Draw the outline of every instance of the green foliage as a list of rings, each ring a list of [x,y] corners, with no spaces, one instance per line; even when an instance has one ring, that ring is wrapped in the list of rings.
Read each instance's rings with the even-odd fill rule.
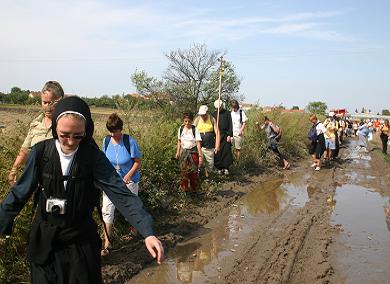
[[[166,109],[158,110],[139,110],[141,102],[136,100],[118,96],[115,101],[116,111],[124,121],[124,132],[132,135],[140,145],[143,156],[141,162],[141,169],[140,196],[147,208],[153,212],[158,212],[169,206],[174,206],[179,203],[188,202],[179,190],[179,173],[177,161],[173,159],[175,154],[177,142],[177,131],[182,122],[174,117],[173,112]],[[27,235],[31,225],[31,203],[28,204],[16,219],[12,238],[8,240],[5,246],[0,246],[0,283],[16,283],[26,281],[29,271],[25,256]],[[249,170],[255,173],[260,173],[263,169],[273,167],[277,164],[277,158],[272,151],[267,150],[267,141],[264,131],[255,126],[256,120],[262,125],[264,118],[264,113],[256,109],[246,112],[249,118],[244,138],[244,147],[242,151],[242,158],[239,163],[232,171],[232,176],[244,174]],[[279,147],[281,152],[290,160],[297,159],[306,155],[307,130],[310,126],[307,114],[295,113],[281,113],[281,108],[266,114],[269,118],[281,127],[283,134]],[[6,191],[0,192],[0,200],[4,199],[9,190],[7,182],[7,174],[16,156],[27,129],[31,114],[19,116],[26,117],[23,121],[18,121],[5,134],[6,139],[0,139],[0,168],[0,187]],[[94,136],[98,145],[102,145],[103,137],[108,134],[105,125],[110,109],[104,114],[94,112],[95,130]],[[114,239],[126,232],[128,226],[119,217],[115,224]],[[219,190],[216,188],[202,188],[202,190]]]
[[[247,112],[248,119],[249,123],[247,125],[244,138],[245,140],[244,149],[242,152],[242,159],[239,163],[246,168],[261,168],[274,166],[278,163],[277,158],[273,152],[268,149],[268,142],[264,131],[259,128],[263,124],[265,115],[273,122],[277,124],[282,130],[282,137],[278,147],[279,149],[287,159],[295,160],[304,157],[306,154],[307,132],[309,128],[308,115],[303,113],[281,113],[281,109],[275,109],[271,112],[264,113],[259,110],[252,110]]]
[[[382,111],[382,115],[384,115],[389,116],[390,114],[390,113],[389,109],[383,109]]]
[[[327,108],[327,106],[325,102],[321,102],[319,101],[317,102],[310,102],[307,106],[306,108],[309,113],[320,115],[325,115]]]
[[[299,106],[294,106],[293,105],[292,110],[299,110]]]
[[[161,107],[172,101],[174,102],[177,110],[182,111],[188,109],[196,110],[202,104],[208,104],[215,100],[218,96],[219,78],[219,63],[218,59],[221,55],[220,51],[212,50],[208,50],[206,45],[202,44],[196,44],[188,49],[179,49],[171,51],[166,55],[169,65],[162,79],[158,79],[148,75],[145,71],[140,71],[136,70],[131,76],[131,80],[140,95],[154,101]],[[223,80],[222,97],[228,101],[232,99],[242,100],[238,93],[241,81],[237,74],[233,65],[229,62],[225,62],[225,70]]]
[[[18,283],[22,282],[29,277],[29,268],[26,262],[25,257],[26,244],[27,236],[31,226],[31,205],[29,202],[16,219],[13,231],[13,236],[5,242],[5,244],[0,246],[0,283]],[[11,127],[7,125],[7,127],[2,134],[2,139],[0,139],[0,188],[2,189],[0,192],[0,200],[3,200],[10,190],[10,187],[7,181],[7,176],[22,143],[28,127],[28,120],[18,120]],[[31,117],[31,113],[29,111],[25,117]]]
[[[225,61],[224,66],[224,73],[222,77],[222,84],[221,95],[222,99],[228,102],[235,99],[239,101],[243,100],[242,96],[239,96],[238,94],[241,82],[241,80],[238,76],[232,63]],[[210,104],[218,98],[219,82],[220,74],[219,69],[214,69],[211,73],[209,81],[206,83],[204,91],[200,99],[200,104]]]
[[[29,104],[34,101],[29,98],[29,93],[31,93],[27,90],[23,90],[18,87],[13,87],[10,93],[8,94],[0,93],[0,103],[7,104]]]

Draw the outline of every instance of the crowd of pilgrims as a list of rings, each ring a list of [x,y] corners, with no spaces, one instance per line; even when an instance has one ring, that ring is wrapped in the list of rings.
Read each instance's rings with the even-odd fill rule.
[[[353,120],[330,111],[327,117],[322,123],[317,117],[317,115],[312,114],[309,119],[312,124],[308,137],[311,142],[309,149],[313,162],[311,166],[318,172],[321,168],[321,157],[323,156],[323,163],[328,164],[332,160],[336,159],[339,155],[340,144],[342,143],[345,137],[350,137],[354,136],[358,137],[357,149],[366,152],[371,151],[369,141],[373,139],[373,135],[378,134],[382,143],[382,150],[383,154],[387,155],[387,151],[389,131],[389,120],[385,118],[382,122],[378,119],[374,120],[370,119]]]
[[[0,205],[0,235],[11,236],[14,219],[33,194],[35,211],[26,255],[31,263],[32,283],[102,283],[100,257],[109,255],[112,248],[111,238],[116,207],[130,224],[129,232],[123,239],[132,240],[137,234],[145,237],[145,244],[152,257],[160,264],[164,258],[164,250],[162,244],[155,236],[152,226],[152,220],[138,196],[142,153],[136,139],[123,132],[123,120],[115,113],[111,114],[106,121],[106,127],[109,134],[103,139],[100,150],[93,138],[94,125],[88,104],[78,97],[63,98],[65,92],[57,81],[47,81],[41,92],[42,113],[31,122],[28,133],[8,175],[8,180],[12,188]],[[180,170],[180,190],[190,193],[196,192],[199,187],[200,169],[206,178],[215,175],[228,175],[234,159],[240,160],[248,118],[236,100],[232,100],[228,111],[225,101],[215,100],[214,111],[210,113],[207,105],[200,106],[196,117],[190,112],[183,113],[183,123],[177,131],[176,157]],[[368,141],[373,132],[379,133],[383,144],[383,152],[387,153],[389,121],[353,121],[338,117],[332,111],[322,123],[315,114],[310,116],[312,126],[308,135],[311,142],[309,152],[312,156],[314,170],[319,171],[323,154],[325,163],[338,156],[339,149],[344,137],[354,135],[359,137],[359,146],[369,152]],[[257,130],[265,132],[269,149],[277,155],[285,171],[290,168],[290,164],[278,148],[283,130],[266,116],[263,123],[255,123]],[[104,229],[104,241],[102,242],[92,215],[94,208],[98,209]],[[17,172],[24,166],[23,174],[17,180]],[[100,208],[100,195],[103,191],[102,206]]]

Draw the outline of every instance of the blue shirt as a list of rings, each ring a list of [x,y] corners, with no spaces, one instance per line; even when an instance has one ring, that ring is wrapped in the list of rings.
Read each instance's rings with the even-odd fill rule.
[[[134,164],[134,158],[140,159],[142,156],[139,146],[134,138],[133,139],[130,135],[129,138],[130,149],[131,155],[127,150],[123,142],[123,134],[122,137],[118,144],[113,144],[111,139],[105,152],[106,156],[115,169],[118,164],[119,168],[118,175],[123,179],[126,174],[130,171]],[[140,174],[138,168],[133,175],[131,180],[135,183],[140,182]],[[102,149],[104,149],[104,139],[103,144]]]

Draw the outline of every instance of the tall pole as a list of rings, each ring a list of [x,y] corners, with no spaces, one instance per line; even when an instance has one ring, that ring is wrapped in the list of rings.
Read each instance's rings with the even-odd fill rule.
[[[221,102],[222,84],[222,78],[224,74],[224,63],[223,56],[221,56],[218,60],[220,61],[219,76],[219,89],[218,99],[220,104],[218,104],[217,115],[217,120],[216,124],[217,124],[216,130],[217,128],[216,137],[216,143],[215,147],[217,153],[218,152],[220,148],[220,135],[219,126],[220,112],[220,108],[222,104]]]

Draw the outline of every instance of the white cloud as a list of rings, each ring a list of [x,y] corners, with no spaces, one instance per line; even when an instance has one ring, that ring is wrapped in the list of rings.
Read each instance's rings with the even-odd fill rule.
[[[4,44],[0,45],[1,57],[26,58],[61,58],[91,56],[105,54],[110,57],[112,52],[127,49],[140,49],[154,45],[154,41],[147,38],[138,37],[137,30],[143,27],[150,28],[161,18],[147,7],[135,6],[128,8],[117,8],[95,1],[72,1],[68,2],[52,1],[25,1],[24,6],[15,1],[3,4],[0,13],[0,36]]]

